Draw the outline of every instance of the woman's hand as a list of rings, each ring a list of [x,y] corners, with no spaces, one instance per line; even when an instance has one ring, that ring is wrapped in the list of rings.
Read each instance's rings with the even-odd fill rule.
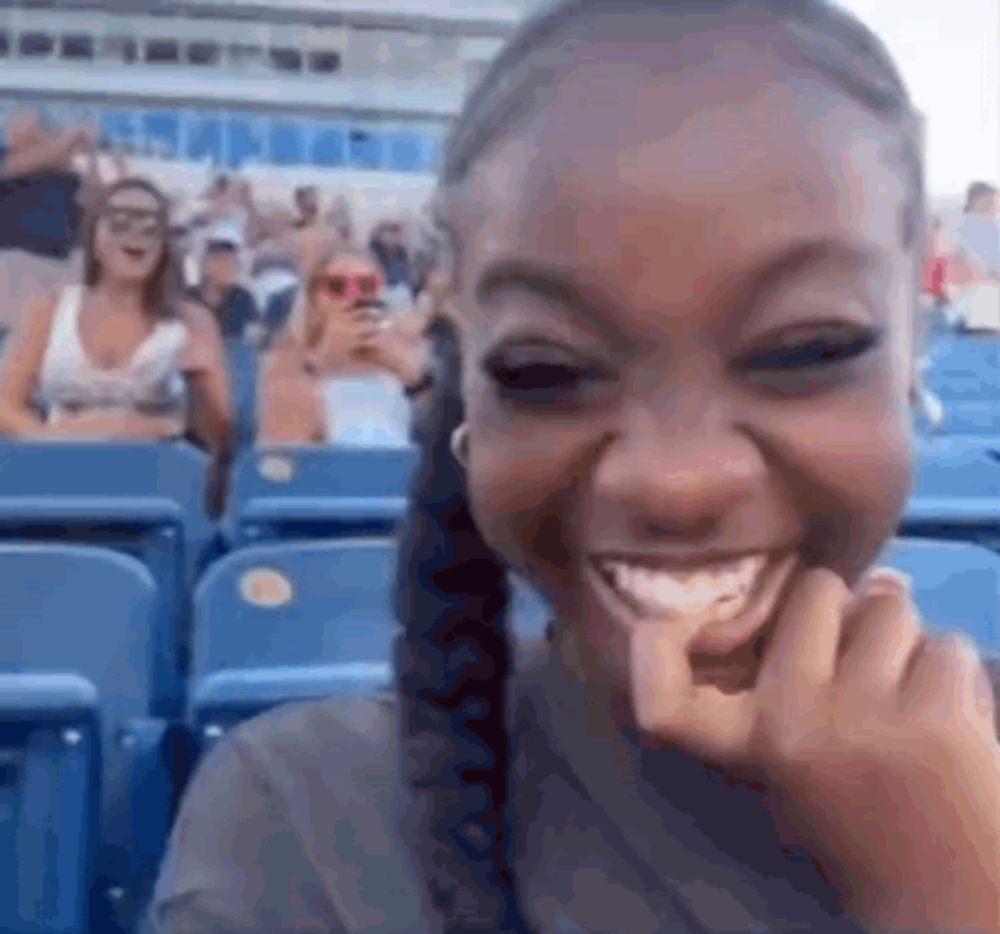
[[[355,354],[356,359],[367,361],[394,375],[406,386],[416,385],[424,375],[426,363],[423,342],[410,328],[391,322],[386,322],[359,347]]]
[[[379,327],[379,318],[373,309],[366,307],[346,308],[328,316],[318,346],[306,352],[307,363],[313,369],[320,372],[337,369],[359,358],[363,348],[367,346],[374,340]]]
[[[841,580],[826,570],[804,572],[787,599],[753,690],[728,696],[712,686],[695,685],[686,647],[671,640],[669,630],[652,624],[639,630],[632,640],[633,704],[641,728],[686,747],[714,763],[756,772],[766,784],[778,827],[790,829],[808,849],[843,896],[845,909],[871,929],[934,932],[1000,931],[1000,754],[996,739],[992,692],[973,648],[962,638],[931,639],[922,633],[907,587],[895,577],[878,573],[854,600]]]

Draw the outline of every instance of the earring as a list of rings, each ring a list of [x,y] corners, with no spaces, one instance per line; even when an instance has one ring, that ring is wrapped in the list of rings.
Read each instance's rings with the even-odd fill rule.
[[[463,468],[467,466],[468,458],[468,448],[469,428],[467,423],[463,423],[454,430],[451,436],[450,444],[450,448],[452,455],[455,459]]]

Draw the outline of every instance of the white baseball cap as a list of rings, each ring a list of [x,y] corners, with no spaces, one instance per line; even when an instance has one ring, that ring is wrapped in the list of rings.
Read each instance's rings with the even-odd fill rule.
[[[205,247],[211,247],[215,245],[224,245],[238,250],[244,246],[244,238],[241,226],[231,221],[222,221],[210,228],[205,238]]]

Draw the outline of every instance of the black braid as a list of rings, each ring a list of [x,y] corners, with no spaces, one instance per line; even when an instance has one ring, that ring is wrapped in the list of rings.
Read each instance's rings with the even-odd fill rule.
[[[503,819],[496,802],[503,802],[507,763],[504,692],[509,663],[506,621],[507,592],[504,567],[480,536],[469,512],[463,472],[450,453],[450,435],[463,420],[457,343],[451,326],[438,321],[431,332],[437,361],[436,396],[427,424],[417,427],[423,455],[415,480],[399,564],[397,613],[406,626],[398,647],[397,666],[401,705],[402,768],[415,800],[404,816],[407,836],[418,844],[418,855],[435,908],[447,918],[446,932],[516,930],[511,878],[505,872]]]
[[[507,636],[505,568],[477,531],[467,503],[464,474],[450,454],[450,433],[462,422],[458,349],[447,326],[435,338],[444,369],[439,373],[437,406],[421,437],[422,463],[414,484],[408,527],[401,551],[398,613],[403,627],[398,656],[404,770],[415,803],[406,816],[407,830],[431,900],[448,934],[470,931],[529,931],[519,911],[505,818],[508,759],[505,690],[511,655]],[[633,14],[656,19],[659,29],[649,28],[649,40],[666,45],[683,37],[690,21],[726,24],[739,15],[772,25],[787,41],[781,51],[795,66],[807,68],[898,130],[900,163],[911,179],[911,192],[902,221],[908,244],[923,232],[923,174],[918,122],[901,79],[882,43],[854,18],[822,0],[565,0],[526,23],[493,63],[453,127],[441,172],[440,213],[458,268],[461,264],[453,207],[460,206],[460,188],[475,164],[501,139],[545,108],[544,94],[553,81],[553,58],[572,68],[574,47]]]

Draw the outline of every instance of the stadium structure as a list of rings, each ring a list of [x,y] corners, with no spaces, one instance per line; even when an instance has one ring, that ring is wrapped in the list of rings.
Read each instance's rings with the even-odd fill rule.
[[[54,123],[92,121],[109,145],[125,149],[147,174],[168,176],[173,189],[199,187],[215,172],[237,172],[266,190],[310,183],[367,193],[367,199],[420,203],[427,195],[446,128],[481,69],[536,0],[102,0],[0,1],[0,116],[19,106],[37,107]]]

